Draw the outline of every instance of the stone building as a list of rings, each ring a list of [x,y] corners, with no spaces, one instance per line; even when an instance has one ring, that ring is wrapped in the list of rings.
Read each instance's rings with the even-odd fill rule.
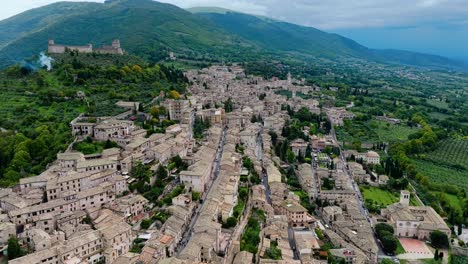
[[[100,48],[93,49],[93,45],[89,44],[82,46],[64,45],[60,44],[56,44],[54,40],[50,39],[48,42],[48,53],[53,54],[62,54],[69,50],[73,51],[77,51],[81,53],[90,53],[94,52],[104,54],[114,54],[123,55],[125,51],[121,48],[119,39],[114,40],[110,46],[105,45]]]
[[[400,197],[400,202],[393,204],[382,210],[381,215],[386,218],[388,222],[394,226],[395,234],[400,237],[407,237],[416,238],[422,240],[427,240],[429,237],[431,232],[438,230],[445,233],[449,238],[452,232],[440,215],[439,216],[431,206],[409,206],[410,198],[410,192],[402,189]]]

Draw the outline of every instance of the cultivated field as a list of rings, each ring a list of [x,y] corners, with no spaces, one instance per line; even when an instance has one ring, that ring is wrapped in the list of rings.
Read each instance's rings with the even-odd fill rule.
[[[448,167],[444,167],[435,163],[430,161],[418,160],[414,160],[417,170],[423,174],[423,175],[428,176],[431,181],[438,184],[449,184],[457,186],[461,189],[468,189],[468,170],[459,170],[452,168]]]
[[[468,139],[448,139],[439,143],[439,147],[434,151],[430,153],[426,156],[428,160],[432,161],[438,164],[446,165],[452,166],[456,168],[464,168],[467,172],[467,178],[468,176]]]
[[[389,124],[385,122],[376,120],[369,120],[371,121],[362,122],[356,121],[350,122],[342,127],[338,127],[336,130],[338,139],[341,141],[352,142],[356,140],[360,140],[362,142],[376,143],[379,142],[390,142],[403,141],[408,139],[408,136],[417,132],[419,128],[413,128],[409,127],[405,124],[395,125]]]

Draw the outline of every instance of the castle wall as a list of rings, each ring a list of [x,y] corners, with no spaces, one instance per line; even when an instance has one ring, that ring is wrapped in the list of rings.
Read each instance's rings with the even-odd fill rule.
[[[49,53],[62,54],[68,49],[69,50],[77,51],[81,53],[91,53],[93,52],[105,54],[116,54],[123,55],[124,53],[123,49],[120,47],[120,43],[117,39],[112,42],[112,46],[104,46],[101,48],[93,49],[93,46],[90,44],[86,46],[78,46],[56,45],[54,41],[55,40],[49,40],[48,51]]]
[[[106,47],[102,47],[104,48],[98,48],[94,50],[96,53],[105,54],[118,54],[123,55],[123,50],[120,48]]]
[[[48,48],[48,52],[51,53],[60,53],[58,54],[64,53],[66,49],[77,51],[81,53],[89,53],[93,52],[93,50],[92,45],[84,46],[73,46],[55,45],[49,45]]]
[[[51,53],[58,53],[60,54],[65,52],[65,46],[57,45],[49,45],[48,48],[48,52]]]

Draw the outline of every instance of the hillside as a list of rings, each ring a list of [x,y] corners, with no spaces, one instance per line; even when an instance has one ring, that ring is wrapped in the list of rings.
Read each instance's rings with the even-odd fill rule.
[[[199,12],[199,14],[211,20],[228,32],[242,37],[259,45],[265,49],[280,50],[286,52],[298,52],[321,57],[333,57],[338,56],[359,58],[384,63],[392,63],[440,69],[450,69],[467,70],[467,65],[463,63],[439,56],[398,50],[379,50],[369,49],[350,39],[341,36],[337,34],[332,34],[310,27],[306,27],[284,22],[280,22],[251,15],[233,12],[227,12],[223,13],[215,12]]]
[[[94,10],[102,6],[96,3],[79,2],[75,3],[65,2],[59,2],[59,3],[30,10],[4,20],[0,21],[0,49],[7,45],[10,42],[28,34],[37,31],[60,21],[67,17]]]
[[[261,17],[233,12],[218,8],[195,8],[188,11],[169,4],[165,4],[148,0],[121,0],[119,1],[108,1],[104,4],[68,3],[58,3],[31,10],[0,22],[0,29],[9,28],[0,35],[0,67],[23,60],[47,49],[47,39],[55,39],[56,43],[79,45],[90,43],[96,46],[110,43],[114,38],[119,38],[124,49],[130,53],[152,61],[158,61],[166,56],[168,51],[174,51],[180,57],[208,60],[241,61],[255,60],[269,56],[279,58],[286,54],[300,60],[305,57],[340,58],[354,58],[383,63],[393,63],[444,69],[462,69],[465,65],[442,57],[403,51],[387,50],[372,50],[340,35],[327,33],[311,27],[305,27]]]
[[[77,15],[70,16],[39,30],[18,38],[0,50],[0,59],[2,66],[27,58],[47,49],[47,39],[55,39],[56,43],[79,45],[91,43],[95,46],[109,44],[114,38],[119,38],[124,49],[130,53],[138,55],[151,60],[158,60],[163,56],[167,55],[167,49],[192,56],[209,55],[214,51],[221,56],[229,56],[236,53],[239,47],[249,46],[248,42],[239,40],[236,36],[229,35],[208,20],[172,5],[145,0],[128,0],[114,3],[99,4],[100,8]],[[55,4],[51,4],[49,8],[55,8]]]
[[[330,57],[339,56],[351,56],[360,57],[364,55],[368,49],[351,40],[335,34],[330,34],[311,27],[304,27],[288,23],[263,19],[250,15],[232,12],[225,13],[227,14],[211,13],[202,13],[201,15],[208,18],[228,32],[234,34],[238,35],[259,45],[264,49],[279,50],[285,52],[297,52],[320,56]]]

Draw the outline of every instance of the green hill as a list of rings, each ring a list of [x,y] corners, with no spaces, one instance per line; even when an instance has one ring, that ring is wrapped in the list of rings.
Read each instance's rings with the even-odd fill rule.
[[[175,51],[179,58],[192,58],[208,60],[245,61],[273,56],[279,58],[286,54],[300,60],[307,56],[329,58],[354,58],[387,63],[405,64],[443,69],[461,69],[464,65],[442,57],[402,51],[386,50],[372,50],[340,35],[327,33],[311,27],[305,27],[261,17],[233,12],[218,8],[195,8],[188,11],[169,4],[165,4],[149,0],[112,0],[103,4],[95,3],[58,3],[31,10],[0,22],[0,66],[5,66],[25,59],[47,49],[47,39],[53,39],[58,43],[77,45],[91,43],[95,46],[106,44],[117,38],[121,40],[122,47],[130,53],[152,61],[158,61],[166,56],[168,51]]]
[[[0,21],[0,49],[7,45],[10,42],[28,34],[37,31],[60,21],[67,17],[90,11],[101,7],[102,5],[96,3],[78,2],[80,3],[63,2],[62,2],[30,10],[4,20]]]
[[[95,8],[84,13],[70,16],[57,22],[20,37],[10,43],[0,50],[0,61],[3,66],[37,54],[47,49],[47,39],[54,39],[56,43],[75,45],[83,45],[91,42],[95,47],[106,44],[117,38],[121,40],[121,44],[127,52],[141,56],[146,59],[155,60],[167,55],[167,49],[192,56],[210,55],[214,52],[220,56],[230,56],[237,53],[239,49],[250,45],[237,37],[226,33],[208,20],[172,5],[155,2],[148,0],[127,0],[114,3],[98,4],[100,8]],[[55,8],[56,3],[47,7]]]
[[[392,63],[443,69],[453,69],[466,70],[466,66],[464,63],[433,55],[397,50],[374,50],[363,46],[352,40],[336,34],[332,34],[310,27],[306,27],[288,23],[265,19],[256,16],[233,12],[219,13],[206,13],[200,12],[201,15],[211,20],[228,32],[242,37],[259,45],[265,49],[278,50],[286,52],[298,52],[315,56],[324,57],[352,57],[384,63]]]
[[[312,55],[330,57],[341,56],[339,55],[361,57],[368,49],[351,40],[335,34],[330,34],[311,27],[305,27],[283,22],[262,19],[255,16],[232,12],[227,12],[226,14],[212,13],[204,13],[200,15],[208,18],[228,32],[234,34],[238,35],[259,45],[264,49],[277,50],[285,52],[298,52]]]

